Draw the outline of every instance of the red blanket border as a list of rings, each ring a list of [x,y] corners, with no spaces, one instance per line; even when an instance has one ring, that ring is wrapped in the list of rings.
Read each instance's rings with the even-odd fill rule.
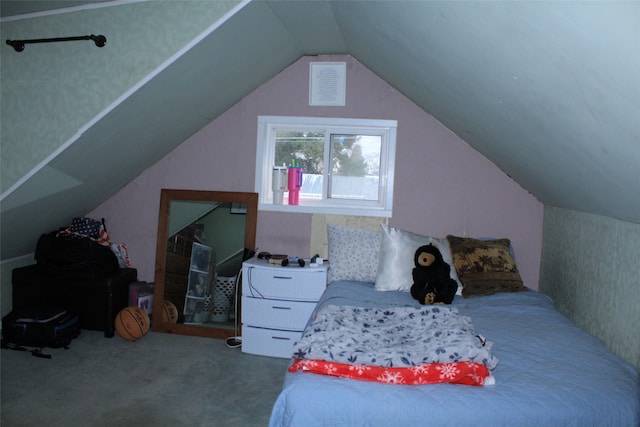
[[[485,365],[473,362],[433,363],[410,367],[389,367],[356,365],[317,360],[295,359],[288,369],[289,372],[307,372],[316,374],[391,384],[418,385],[442,383],[448,383],[481,386],[485,385],[485,381],[490,377],[490,371]]]

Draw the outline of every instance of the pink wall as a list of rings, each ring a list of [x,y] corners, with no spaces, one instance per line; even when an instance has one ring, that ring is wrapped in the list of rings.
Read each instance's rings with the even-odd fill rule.
[[[114,240],[126,243],[141,280],[154,281],[156,236],[160,188],[236,191],[254,191],[257,115],[320,116],[383,119],[394,119],[398,121],[394,202],[394,215],[389,221],[390,226],[439,237],[451,234],[473,237],[507,237],[512,240],[521,274],[526,286],[538,290],[542,237],[543,205],[495,166],[436,120],[351,57],[338,55],[316,57],[303,57],[257,89],[140,175],[115,195],[88,215],[97,218],[104,217]],[[261,250],[309,256],[311,215],[268,212],[258,212],[257,245]],[[308,102],[309,65],[310,61],[347,61],[347,105],[343,107],[309,107]]]

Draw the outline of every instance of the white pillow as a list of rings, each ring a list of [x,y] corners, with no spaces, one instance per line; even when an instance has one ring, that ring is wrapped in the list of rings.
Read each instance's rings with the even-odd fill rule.
[[[382,237],[379,254],[378,270],[375,282],[375,289],[382,291],[409,291],[413,283],[412,271],[414,267],[414,258],[415,252],[420,246],[432,244],[438,248],[442,255],[444,260],[451,268],[450,277],[458,283],[457,295],[461,295],[462,287],[455,271],[450,249],[446,238],[436,238],[417,234],[382,224]]]
[[[329,282],[345,280],[363,281],[371,283],[375,282],[378,266],[381,231],[366,230],[331,224],[327,224],[329,266],[328,277]]]

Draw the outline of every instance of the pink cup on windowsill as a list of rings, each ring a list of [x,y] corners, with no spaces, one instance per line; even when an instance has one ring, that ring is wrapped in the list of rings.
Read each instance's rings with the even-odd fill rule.
[[[299,205],[299,193],[302,186],[302,179],[303,173],[301,167],[288,167],[288,205]]]

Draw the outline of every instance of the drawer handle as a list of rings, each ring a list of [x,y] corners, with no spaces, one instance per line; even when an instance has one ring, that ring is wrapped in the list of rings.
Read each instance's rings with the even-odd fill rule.
[[[289,310],[293,309],[291,307],[279,306],[272,306],[273,309],[284,310]]]
[[[288,341],[291,339],[287,337],[282,337],[272,336],[272,339],[283,340]]]
[[[274,279],[282,279],[291,280],[292,278],[293,277],[283,276],[273,276]]]

